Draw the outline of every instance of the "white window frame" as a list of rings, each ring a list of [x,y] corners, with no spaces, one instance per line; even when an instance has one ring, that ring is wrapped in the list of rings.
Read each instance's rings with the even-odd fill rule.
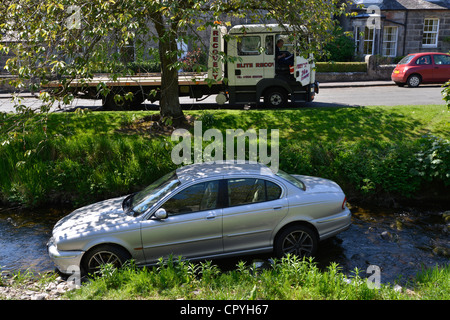
[[[364,40],[363,50],[363,54],[368,55],[372,55],[374,54],[375,46],[375,41],[376,29],[374,28],[370,28],[366,26],[365,29],[364,33],[364,37],[363,42]],[[372,48],[371,52],[366,52],[366,44],[369,44],[367,43],[372,43]],[[371,39],[367,37],[369,36],[371,31],[373,32],[373,36]]]
[[[422,47],[427,48],[435,48],[439,45],[438,44],[439,26],[440,22],[439,18],[425,18],[424,21],[423,33],[422,40]],[[437,21],[436,28],[436,30],[426,31],[425,29],[427,25],[426,21]],[[425,39],[429,35],[433,36],[434,43],[430,43],[428,44],[424,43]],[[434,22],[432,25],[432,29],[434,29]]]
[[[397,56],[398,36],[398,27],[394,26],[385,26],[383,30],[383,38],[382,55],[384,56],[391,57],[395,57]],[[392,40],[386,40],[386,36],[389,35],[394,36]],[[388,49],[387,45],[392,43],[393,47]],[[393,49],[393,53],[392,51],[391,54],[387,54],[387,51]],[[392,31],[391,33],[387,33],[390,28]]]
[[[359,46],[360,46],[361,37],[360,32],[360,26],[355,26],[355,33],[354,37],[355,45],[355,51],[357,54],[360,50]]]

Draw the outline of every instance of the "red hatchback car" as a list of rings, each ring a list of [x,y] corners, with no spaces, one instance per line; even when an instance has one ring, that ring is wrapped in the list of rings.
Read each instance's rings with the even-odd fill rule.
[[[410,87],[417,87],[422,83],[444,83],[450,80],[450,54],[432,52],[409,54],[400,61],[392,73],[391,78],[397,85],[402,86],[406,84]]]

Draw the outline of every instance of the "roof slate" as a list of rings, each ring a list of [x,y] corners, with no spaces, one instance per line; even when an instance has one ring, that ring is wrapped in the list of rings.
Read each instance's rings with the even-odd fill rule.
[[[379,6],[381,10],[450,10],[450,0],[431,1],[427,0],[383,0],[381,4],[380,1],[364,1],[364,6],[367,7],[371,5]]]

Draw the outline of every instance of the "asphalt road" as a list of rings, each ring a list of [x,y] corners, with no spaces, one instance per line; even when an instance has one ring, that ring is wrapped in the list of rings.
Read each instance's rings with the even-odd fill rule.
[[[286,107],[298,108],[299,107],[334,107],[357,106],[375,106],[415,105],[444,104],[441,94],[442,88],[440,85],[424,85],[417,88],[402,88],[391,85],[369,86],[362,86],[350,87],[348,84],[344,86],[333,86],[329,84],[324,84],[321,89],[314,102],[310,103],[296,104],[290,104]],[[196,102],[195,99],[185,98],[180,99],[183,109],[187,110],[194,109],[225,109],[229,108],[238,109],[248,108],[248,106],[231,106],[227,104],[221,107],[215,103],[215,97],[212,96],[201,102]],[[87,108],[95,110],[101,110],[102,103],[101,100],[92,100],[77,99],[70,105],[54,105],[51,111],[58,112],[69,112],[79,108]],[[13,112],[15,111],[11,96],[7,94],[0,94],[0,112]],[[21,104],[38,110],[41,105],[39,100],[30,94],[23,94]],[[158,103],[152,104],[146,101],[136,109],[141,109],[158,110]],[[250,106],[252,110],[255,106]]]

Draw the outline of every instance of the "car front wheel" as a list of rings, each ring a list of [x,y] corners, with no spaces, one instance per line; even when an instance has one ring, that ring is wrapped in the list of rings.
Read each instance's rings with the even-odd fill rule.
[[[115,246],[107,245],[101,245],[87,252],[85,256],[82,261],[82,269],[83,273],[87,275],[92,274],[98,273],[101,269],[101,267],[107,264],[111,264],[113,267],[120,268],[126,261],[130,259],[129,253],[124,249]]]
[[[315,232],[310,228],[306,226],[300,225],[295,225],[297,226],[292,226],[284,230],[277,238],[275,245],[275,253],[278,258],[280,258],[288,254],[295,255],[299,257],[305,257],[314,256],[317,250],[318,246],[318,238]]]

